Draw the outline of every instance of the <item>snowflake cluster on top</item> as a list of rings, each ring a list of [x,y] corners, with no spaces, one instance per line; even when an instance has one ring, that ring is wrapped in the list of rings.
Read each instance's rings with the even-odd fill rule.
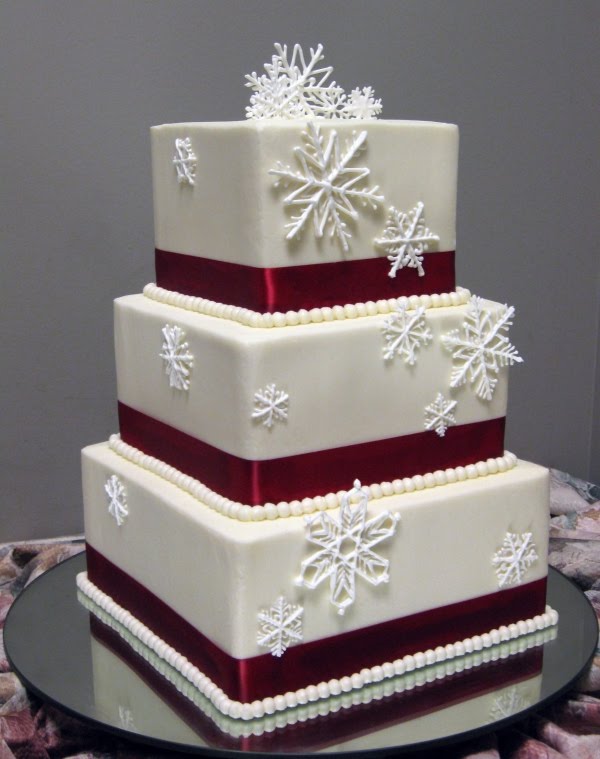
[[[252,89],[250,104],[245,110],[248,119],[265,119],[276,118],[291,119],[314,118],[339,119],[373,119],[382,111],[381,100],[375,98],[372,87],[355,88],[348,94],[334,81],[328,81],[334,68],[320,64],[323,59],[323,47],[320,43],[315,50],[310,47],[310,56],[306,58],[300,44],[294,44],[290,57],[287,46],[276,43],[271,62],[264,65],[265,73],[259,74],[255,72],[246,76],[248,87]]]

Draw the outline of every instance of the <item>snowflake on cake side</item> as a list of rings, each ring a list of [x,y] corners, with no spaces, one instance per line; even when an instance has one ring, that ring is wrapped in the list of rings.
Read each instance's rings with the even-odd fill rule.
[[[272,655],[280,658],[290,646],[303,640],[302,618],[304,610],[301,606],[289,603],[284,596],[280,596],[270,608],[260,610],[258,614],[259,628],[257,638],[258,645],[269,649]]]
[[[389,581],[389,560],[383,558],[372,550],[378,544],[394,535],[400,515],[385,511],[370,519],[366,520],[368,496],[361,488],[361,482],[356,480],[352,490],[344,494],[337,518],[326,512],[306,518],[308,541],[318,546],[319,550],[302,562],[298,584],[313,590],[328,578],[331,603],[337,608],[338,614],[343,615],[348,607],[354,603],[356,595],[356,576],[375,586]],[[358,502],[352,503],[356,497]]]
[[[310,49],[308,58],[299,44],[294,44],[290,57],[287,46],[276,43],[271,62],[264,64],[265,73],[246,75],[246,86],[252,89],[250,104],[246,109],[246,118],[255,119],[283,118],[288,119],[310,118],[347,119],[353,118],[374,119],[381,111],[381,100],[375,98],[372,87],[356,88],[349,95],[334,81],[328,81],[333,71],[332,66],[323,66],[323,46],[319,44],[316,49]]]
[[[270,430],[275,422],[283,422],[287,420],[289,407],[289,395],[284,391],[277,388],[275,384],[271,383],[264,388],[257,391],[254,395],[254,409],[251,418],[262,421],[260,422]]]
[[[369,168],[349,166],[366,147],[367,131],[356,133],[341,146],[338,134],[334,129],[330,131],[327,142],[318,125],[309,121],[303,134],[304,147],[297,147],[294,152],[300,167],[297,171],[279,161],[269,173],[276,177],[275,187],[296,186],[283,200],[284,207],[299,211],[285,227],[288,231],[286,235],[287,240],[297,239],[311,219],[316,238],[322,238],[328,226],[330,238],[336,238],[345,252],[349,251],[349,240],[352,236],[347,225],[347,220],[357,221],[358,217],[357,204],[375,209],[384,198],[378,192],[378,186],[370,188],[363,185],[370,172]]]
[[[165,363],[165,372],[169,379],[169,386],[179,390],[189,391],[191,371],[194,360],[193,354],[189,350],[189,346],[185,339],[185,332],[179,327],[166,324],[162,329],[163,339],[162,350],[159,355]]]
[[[420,277],[425,275],[423,265],[424,253],[428,251],[431,246],[439,242],[439,237],[431,232],[425,225],[424,210],[424,203],[418,202],[416,206],[409,211],[400,211],[390,206],[385,228],[380,238],[374,239],[374,244],[385,251],[388,259],[392,265],[388,274],[389,278],[395,278],[398,270],[405,267],[416,268]]]
[[[475,386],[476,395],[485,400],[491,400],[498,381],[497,375],[502,367],[510,366],[523,360],[509,340],[508,333],[515,312],[514,307],[503,306],[496,314],[485,308],[483,299],[473,295],[469,300],[466,318],[461,328],[453,330],[442,337],[443,344],[452,353],[455,365],[452,371],[450,386],[455,389],[468,381]]]
[[[453,413],[457,405],[457,401],[446,399],[442,393],[438,393],[434,402],[425,407],[425,429],[429,431],[434,430],[440,437],[444,437],[449,426],[456,424],[456,419]]]
[[[433,338],[431,331],[427,325],[425,317],[425,307],[419,307],[413,311],[409,311],[404,305],[399,305],[394,314],[385,320],[382,330],[385,342],[383,354],[385,360],[391,360],[396,356],[403,358],[408,365],[415,365],[417,358],[417,350],[429,344]]]
[[[492,561],[501,588],[507,585],[517,585],[522,583],[525,574],[530,566],[539,559],[531,532],[519,533],[507,532],[502,545],[494,555]]]
[[[180,184],[188,184],[193,186],[195,183],[195,175],[197,163],[197,158],[192,148],[191,139],[188,137],[182,139],[178,137],[175,141],[175,147],[176,153],[172,160],[177,172],[177,179]]]
[[[108,512],[115,520],[119,528],[123,525],[129,514],[125,487],[117,475],[112,475],[105,483],[104,488],[108,501]]]

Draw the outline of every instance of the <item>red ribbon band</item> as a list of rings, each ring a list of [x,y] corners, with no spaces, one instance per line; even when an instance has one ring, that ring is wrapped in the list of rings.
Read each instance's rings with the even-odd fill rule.
[[[87,549],[88,578],[98,587],[202,671],[232,699],[249,702],[337,678],[411,654],[467,638],[545,612],[546,578],[465,601],[318,640],[290,647],[280,659],[268,653],[247,659],[236,659],[222,650],[140,583],[128,575],[88,544]]]
[[[197,479],[214,491],[234,501],[252,505],[294,500],[349,489],[356,478],[365,484],[373,484],[447,468],[452,468],[503,455],[505,417],[452,427],[441,437],[430,431],[262,461],[247,460],[228,453],[119,402],[118,408],[121,437],[123,441]]]
[[[455,289],[455,251],[426,253],[424,266],[425,276],[419,276],[417,269],[406,267],[398,271],[395,279],[388,276],[390,264],[385,256],[374,258],[270,268],[261,268],[155,249],[156,284],[165,289],[222,303],[244,307],[261,313],[327,307],[414,295],[450,292]]]

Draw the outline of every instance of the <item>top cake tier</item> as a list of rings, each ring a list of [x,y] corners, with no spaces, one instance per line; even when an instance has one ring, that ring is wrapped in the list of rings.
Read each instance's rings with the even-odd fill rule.
[[[152,129],[152,152],[157,283],[162,288],[262,312],[283,312],[372,301],[396,297],[447,292],[455,290],[454,267],[458,132],[455,125],[425,122],[372,120],[272,120],[238,122],[187,123],[158,126]]]

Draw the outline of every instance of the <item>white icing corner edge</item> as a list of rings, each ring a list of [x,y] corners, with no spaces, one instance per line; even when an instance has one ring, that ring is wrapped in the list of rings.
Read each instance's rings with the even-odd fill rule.
[[[77,574],[77,585],[82,595],[81,602],[104,623],[116,632],[128,643],[127,634],[131,635],[175,670],[186,680],[221,713],[234,719],[252,720],[304,704],[359,690],[370,684],[379,682],[476,652],[492,649],[489,653],[497,652],[497,659],[518,652],[519,646],[507,651],[503,644],[510,644],[525,636],[538,634],[558,624],[558,613],[548,605],[543,614],[449,644],[403,657],[392,662],[386,662],[337,679],[333,679],[285,693],[247,703],[232,700],[209,678],[173,648],[166,643],[130,613],[119,605],[88,580],[86,571]],[[473,661],[473,667],[485,663],[486,658],[482,657]],[[540,637],[533,645],[543,644],[544,638]],[[494,660],[493,654],[486,660]]]
[[[351,304],[283,312],[262,313],[238,306],[226,304],[195,296],[186,295],[159,287],[153,282],[144,287],[143,293],[145,297],[161,303],[201,314],[234,321],[246,326],[259,328],[283,327],[304,324],[343,320],[389,313],[400,307],[412,310],[422,307],[426,309],[466,305],[472,295],[468,289],[460,287],[450,293],[415,295]]]
[[[130,462],[160,477],[184,491],[211,509],[229,518],[245,521],[260,521],[306,515],[339,507],[345,491],[292,501],[252,506],[233,501],[215,492],[196,479],[122,441],[119,434],[113,434],[108,441],[109,448],[115,453]],[[517,465],[518,459],[513,453],[506,451],[503,456],[480,461],[466,466],[461,466],[381,483],[362,488],[371,500],[447,485],[462,481],[480,478],[511,470]]]

